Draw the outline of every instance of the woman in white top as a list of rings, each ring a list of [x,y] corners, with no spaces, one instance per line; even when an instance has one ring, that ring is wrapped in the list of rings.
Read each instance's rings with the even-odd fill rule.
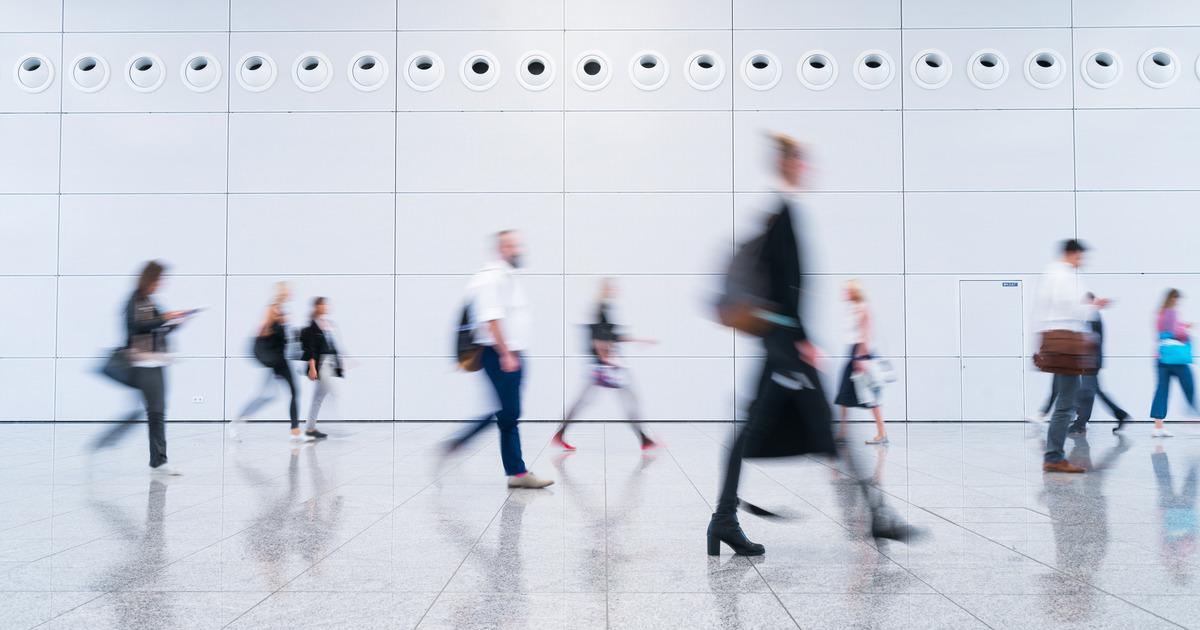
[[[876,427],[876,435],[865,444],[885,445],[889,443],[881,408],[878,403],[880,391],[873,389],[873,400],[860,401],[855,386],[856,375],[866,375],[869,360],[873,358],[870,352],[871,318],[861,284],[856,280],[850,280],[845,283],[844,296],[849,305],[849,326],[848,330],[849,358],[842,373],[841,382],[835,402],[840,408],[839,438],[845,436],[848,409],[852,407],[871,409]]]

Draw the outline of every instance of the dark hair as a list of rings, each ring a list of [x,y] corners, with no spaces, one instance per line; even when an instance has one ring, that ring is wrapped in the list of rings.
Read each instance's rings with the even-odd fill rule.
[[[1173,306],[1176,301],[1182,296],[1181,292],[1176,288],[1172,288],[1167,291],[1160,309],[1160,310],[1164,310]]]
[[[1085,297],[1089,302],[1095,300],[1095,296],[1096,297],[1094,293],[1090,291],[1089,291],[1085,293]]]
[[[314,298],[312,304],[313,308],[312,317],[316,317],[316,311],[318,307],[326,303],[327,298],[319,296]]]
[[[149,290],[154,284],[158,282],[165,271],[166,267],[157,261],[153,260],[146,263],[139,276],[136,290],[136,294],[141,297],[145,297],[149,294]]]
[[[1065,241],[1063,243],[1062,249],[1064,254],[1079,253],[1083,252],[1087,250],[1086,246],[1079,240],[1073,238]]]

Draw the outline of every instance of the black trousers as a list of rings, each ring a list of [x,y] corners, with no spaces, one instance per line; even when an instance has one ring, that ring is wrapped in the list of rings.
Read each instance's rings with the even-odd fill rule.
[[[156,468],[167,462],[165,431],[165,380],[163,367],[135,367],[133,370],[135,387],[141,392],[146,408],[148,420],[149,455],[149,466]]]

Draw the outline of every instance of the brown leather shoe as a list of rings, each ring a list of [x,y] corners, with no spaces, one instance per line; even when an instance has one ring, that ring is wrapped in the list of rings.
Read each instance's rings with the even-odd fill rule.
[[[1043,464],[1043,472],[1076,473],[1085,473],[1087,469],[1072,464],[1066,460],[1062,460],[1057,462]]]

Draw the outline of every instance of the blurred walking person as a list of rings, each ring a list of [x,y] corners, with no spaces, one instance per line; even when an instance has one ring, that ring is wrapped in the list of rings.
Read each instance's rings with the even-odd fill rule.
[[[869,372],[870,364],[873,358],[871,351],[872,319],[861,284],[856,280],[850,280],[845,283],[844,296],[849,305],[849,358],[843,370],[839,388],[835,401],[840,409],[839,437],[844,437],[849,407],[870,409],[874,418],[876,435],[865,443],[869,445],[888,445],[889,441],[879,399],[882,391]]]
[[[1171,437],[1175,435],[1164,427],[1164,422],[1168,409],[1170,382],[1172,378],[1178,380],[1189,407],[1195,414],[1194,382],[1190,365],[1192,361],[1192,351],[1189,332],[1192,324],[1180,321],[1177,308],[1182,295],[1178,289],[1168,289],[1158,313],[1156,322],[1159,344],[1157,358],[1157,383],[1150,416],[1155,420],[1151,437],[1162,438]]]
[[[472,278],[468,288],[470,320],[474,331],[474,343],[481,347],[480,356],[482,367],[495,392],[500,408],[482,417],[446,446],[446,455],[455,452],[494,421],[500,431],[500,450],[509,488],[543,488],[552,484],[552,480],[540,478],[527,470],[523,459],[518,425],[521,413],[521,388],[526,365],[524,356],[531,331],[531,318],[529,301],[515,271],[521,267],[522,246],[519,234],[514,230],[503,230],[496,235],[499,259],[488,264]]]
[[[138,390],[142,396],[148,420],[149,466],[154,474],[176,476],[182,473],[168,464],[165,424],[166,399],[165,370],[172,360],[169,350],[168,335],[190,315],[197,311],[161,311],[153,298],[161,286],[166,267],[155,260],[144,265],[133,293],[126,304],[124,317],[127,343],[110,360],[105,373]],[[124,423],[116,425],[98,444],[110,444],[133,423],[135,414]]]
[[[596,387],[615,390],[622,396],[629,422],[638,438],[642,449],[646,450],[656,447],[657,443],[648,436],[641,421],[637,398],[633,391],[628,368],[619,361],[619,344],[637,342],[654,344],[654,340],[630,338],[620,333],[610,319],[610,306],[616,295],[617,290],[614,279],[605,278],[600,281],[600,293],[597,304],[595,321],[590,325],[590,347],[593,358],[593,366],[587,382],[552,439],[552,443],[569,452],[576,448],[565,440],[565,431],[578,415]]]
[[[276,395],[275,379],[280,379],[286,384],[290,392],[289,415],[291,426],[290,432],[292,441],[312,441],[312,437],[304,434],[299,427],[299,394],[296,382],[289,365],[287,355],[289,336],[285,306],[291,296],[290,286],[281,280],[275,284],[274,295],[266,310],[253,344],[253,353],[256,360],[269,370],[260,393],[247,404],[229,426],[230,437],[236,440],[240,439],[240,428],[248,418],[274,399]]]
[[[765,233],[742,244],[735,253],[727,274],[725,292],[718,304],[719,319],[725,325],[761,338],[766,354],[754,402],[750,405],[748,421],[736,436],[729,452],[718,502],[707,529],[707,554],[719,555],[722,542],[740,555],[764,555],[765,546],[750,541],[740,526],[737,516],[739,479],[743,458],[778,457],[812,454],[838,455],[832,428],[832,411],[823,391],[816,366],[820,353],[807,336],[802,320],[803,258],[795,227],[799,222],[792,196],[799,187],[806,168],[801,146],[789,137],[780,135],[773,136],[779,185],[777,210],[768,218]],[[846,448],[843,453],[871,511],[871,534],[878,539],[907,540],[915,535],[915,530],[884,515],[879,491],[873,492],[850,460],[851,452]],[[770,513],[746,503],[751,512],[765,515]]]
[[[1107,406],[1117,422],[1117,426],[1113,430],[1114,434],[1121,431],[1131,416],[1112,400],[1100,387],[1098,373],[1103,367],[1103,352],[1104,330],[1101,311],[1104,307],[1098,304],[1094,293],[1088,292],[1084,299],[1095,307],[1088,322],[1088,328],[1092,333],[1095,344],[1095,372],[1082,375],[1077,404],[1077,418],[1070,428],[1069,435],[1082,435],[1086,433],[1087,425],[1091,418],[1096,396]]]
[[[1069,427],[1077,417],[1077,404],[1083,375],[1096,371],[1096,346],[1087,323],[1095,309],[1107,306],[1108,299],[1089,300],[1077,271],[1083,264],[1086,248],[1079,240],[1069,239],[1062,244],[1061,258],[1049,264],[1042,276],[1038,296],[1038,306],[1041,316],[1041,342],[1034,362],[1041,370],[1053,374],[1054,408],[1047,431],[1046,448],[1043,459],[1043,472],[1084,473],[1085,469],[1066,460],[1064,448]]]
[[[302,360],[306,366],[308,378],[315,383],[315,389],[306,426],[305,435],[314,439],[323,439],[329,436],[315,427],[323,402],[332,394],[336,395],[336,379],[344,377],[344,368],[336,341],[336,328],[328,316],[329,307],[327,297],[316,297],[313,302],[313,309],[310,324],[301,332]]]

